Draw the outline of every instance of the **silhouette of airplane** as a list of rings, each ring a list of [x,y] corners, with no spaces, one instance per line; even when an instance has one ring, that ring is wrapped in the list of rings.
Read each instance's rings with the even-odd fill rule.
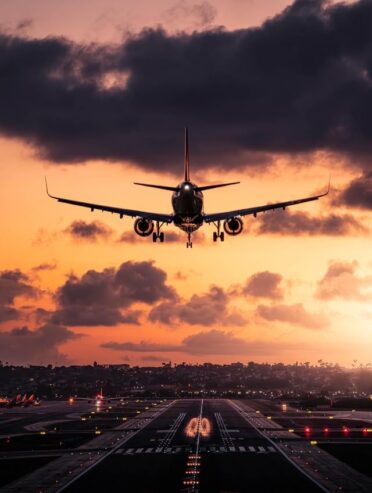
[[[192,234],[205,223],[213,223],[217,229],[213,234],[214,243],[219,239],[224,242],[224,233],[235,236],[243,232],[243,223],[242,216],[252,215],[256,217],[258,213],[276,209],[286,209],[287,207],[316,200],[327,195],[330,189],[330,181],[326,193],[300,199],[229,211],[209,214],[205,214],[203,208],[204,202],[203,191],[237,184],[241,182],[232,182],[213,185],[199,186],[192,182],[190,178],[190,168],[188,134],[189,129],[185,128],[184,169],[184,180],[178,186],[168,186],[134,182],[134,184],[173,192],[172,197],[173,214],[164,214],[134,210],[85,202],[54,196],[49,193],[48,186],[45,178],[47,195],[59,202],[89,208],[93,211],[98,210],[119,214],[120,218],[127,216],[135,218],[134,229],[139,236],[146,237],[152,235],[154,241],[164,242],[165,234],[161,230],[163,225],[172,223],[187,234],[187,247],[192,247]],[[222,221],[224,232],[220,230]]]

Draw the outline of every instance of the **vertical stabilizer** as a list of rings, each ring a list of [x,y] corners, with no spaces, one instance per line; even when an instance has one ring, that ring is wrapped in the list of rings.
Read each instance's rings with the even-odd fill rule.
[[[189,159],[189,152],[188,133],[188,128],[185,128],[185,140],[184,159],[184,180],[188,182],[190,181]]]

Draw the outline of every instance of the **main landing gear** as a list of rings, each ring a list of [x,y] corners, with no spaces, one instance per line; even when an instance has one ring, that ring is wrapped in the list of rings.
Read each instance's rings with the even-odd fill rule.
[[[164,232],[160,232],[160,228],[162,227],[164,223],[159,223],[157,220],[156,225],[156,230],[157,231],[153,232],[153,242],[157,242],[158,238],[161,243],[165,242],[164,241]]]
[[[213,242],[217,242],[217,241],[219,238],[222,243],[224,240],[224,235],[225,237],[223,230],[221,233],[221,225],[219,220],[217,223],[213,223],[216,225],[217,231],[215,232],[213,232]]]

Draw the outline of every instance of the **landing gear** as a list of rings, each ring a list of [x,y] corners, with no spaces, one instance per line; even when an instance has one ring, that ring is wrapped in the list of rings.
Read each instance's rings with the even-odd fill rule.
[[[219,220],[217,223],[215,223],[217,230],[217,232],[213,232],[213,241],[216,243],[219,238],[222,243],[224,240],[224,234],[223,230],[221,233],[221,225]]]
[[[157,242],[158,238],[160,242],[163,243],[164,241],[165,235],[164,237],[164,232],[160,232],[160,228],[162,227],[163,223],[156,222],[156,232],[153,232],[153,242]]]
[[[192,241],[191,232],[188,232],[188,240],[186,244],[187,249],[188,248],[192,248]]]

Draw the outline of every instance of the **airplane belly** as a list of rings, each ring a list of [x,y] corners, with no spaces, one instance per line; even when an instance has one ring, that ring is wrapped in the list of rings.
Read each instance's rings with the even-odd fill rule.
[[[187,216],[179,216],[179,215],[174,218],[174,222],[175,226],[188,233],[191,233],[195,231],[201,227],[203,223],[203,218],[201,215]]]

